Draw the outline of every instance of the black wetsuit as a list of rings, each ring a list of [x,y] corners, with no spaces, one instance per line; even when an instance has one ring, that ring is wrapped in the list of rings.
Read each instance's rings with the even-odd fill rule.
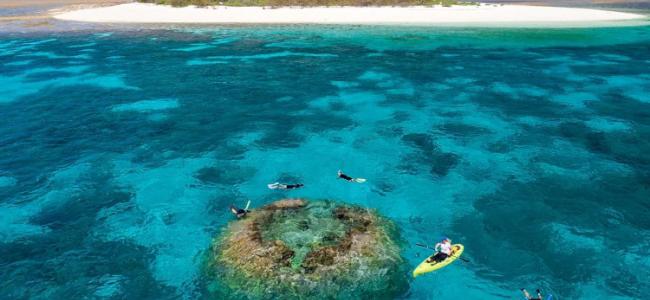
[[[353,178],[342,173],[340,175],[339,173],[339,178],[345,179],[345,180],[349,181],[353,181]]]
[[[298,184],[292,184],[286,185],[286,188],[284,189],[296,189],[304,186],[304,184],[300,184],[300,183]]]
[[[446,255],[448,254],[442,252],[438,252],[433,256],[431,258],[432,261],[441,262],[445,260],[449,255]]]
[[[236,208],[235,206],[231,206],[231,212],[238,218],[240,218],[245,217],[248,211],[244,210],[245,209]]]
[[[543,296],[542,296],[540,291],[539,289],[536,291],[537,295],[537,297],[531,297],[526,290],[522,288],[521,290],[524,294],[524,297],[528,300],[543,300]]]

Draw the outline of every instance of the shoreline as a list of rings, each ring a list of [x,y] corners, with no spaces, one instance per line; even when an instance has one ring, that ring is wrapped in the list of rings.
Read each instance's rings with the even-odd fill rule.
[[[5,0],[0,2],[0,32],[7,32],[24,31],[28,29],[29,31],[42,29],[51,30],[56,20],[52,18],[53,13],[70,11],[89,8],[93,8],[128,3],[129,0]]]
[[[638,14],[596,9],[517,5],[501,5],[487,4],[444,7],[440,6],[426,7],[417,6],[405,7],[282,7],[278,8],[256,7],[230,7],[224,6],[202,7],[174,7],[162,5],[139,3],[129,3],[112,6],[97,7],[61,12],[51,12],[52,17],[59,20],[96,23],[173,24],[317,24],[366,25],[404,25],[447,26],[451,25],[508,26],[518,25],[531,26],[596,26],[602,22],[612,25],[626,21],[641,21],[648,20],[646,16]]]

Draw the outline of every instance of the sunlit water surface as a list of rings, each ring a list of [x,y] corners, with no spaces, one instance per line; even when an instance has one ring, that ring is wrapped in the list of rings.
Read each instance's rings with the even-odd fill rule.
[[[414,279],[404,299],[515,299],[520,287],[540,288],[560,299],[628,299],[644,297],[650,288],[650,27],[583,29],[433,29],[374,27],[292,27],[177,28],[168,30],[68,33],[42,35],[8,34],[0,36],[0,294],[11,299],[185,299],[208,298],[201,264],[212,239],[233,218],[226,208],[232,203],[243,206],[249,198],[254,208],[283,197],[330,199],[374,208],[397,223],[404,241],[403,256],[412,268],[429,253],[414,243],[432,243],[444,234],[465,245],[466,264],[459,261],[443,270]],[[289,192],[271,191],[265,185],[276,181],[305,183],[305,188]],[[337,169],[369,180],[363,184],[352,184],[335,178]]]

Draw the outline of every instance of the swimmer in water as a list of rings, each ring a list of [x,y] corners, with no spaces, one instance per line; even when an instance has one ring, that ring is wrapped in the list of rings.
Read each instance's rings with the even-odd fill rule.
[[[237,218],[238,219],[244,218],[250,210],[248,210],[250,203],[250,201],[247,202],[246,208],[242,209],[235,206],[231,204],[230,209],[230,210]]]
[[[300,183],[294,184],[282,184],[278,182],[270,184],[267,185],[269,189],[284,189],[282,190],[296,189],[300,188],[304,186],[305,185]]]
[[[543,297],[539,289],[536,290],[537,297],[533,298],[525,288],[521,288],[522,293],[523,293],[525,298],[528,300],[543,300]],[[549,300],[551,297],[552,296],[549,296]]]
[[[350,182],[362,183],[366,181],[366,179],[362,178],[353,178],[341,172],[343,171],[339,170],[338,171],[338,177]]]

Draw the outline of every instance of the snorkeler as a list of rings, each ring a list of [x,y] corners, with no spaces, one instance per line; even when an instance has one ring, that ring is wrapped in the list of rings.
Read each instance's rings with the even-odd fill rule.
[[[281,189],[285,190],[292,189],[296,189],[304,186],[305,185],[300,183],[294,184],[282,184],[278,182],[270,184],[267,185],[269,189]]]
[[[366,179],[362,178],[353,178],[341,172],[343,171],[339,170],[338,171],[338,177],[350,182],[362,183],[366,181]]]
[[[451,255],[452,249],[451,241],[448,237],[444,237],[442,241],[438,243],[434,246],[434,250],[437,251],[434,255],[427,259],[427,262],[441,262]]]
[[[521,288],[521,290],[527,300],[543,300],[543,297],[539,289],[536,290],[537,296],[536,298],[533,298],[528,292],[525,288]],[[548,300],[552,298],[552,296],[548,295],[550,296],[546,299]]]
[[[230,210],[237,218],[238,219],[244,218],[250,210],[248,210],[250,204],[250,200],[249,200],[246,206],[246,208],[242,209],[238,208],[231,204],[230,209]]]

